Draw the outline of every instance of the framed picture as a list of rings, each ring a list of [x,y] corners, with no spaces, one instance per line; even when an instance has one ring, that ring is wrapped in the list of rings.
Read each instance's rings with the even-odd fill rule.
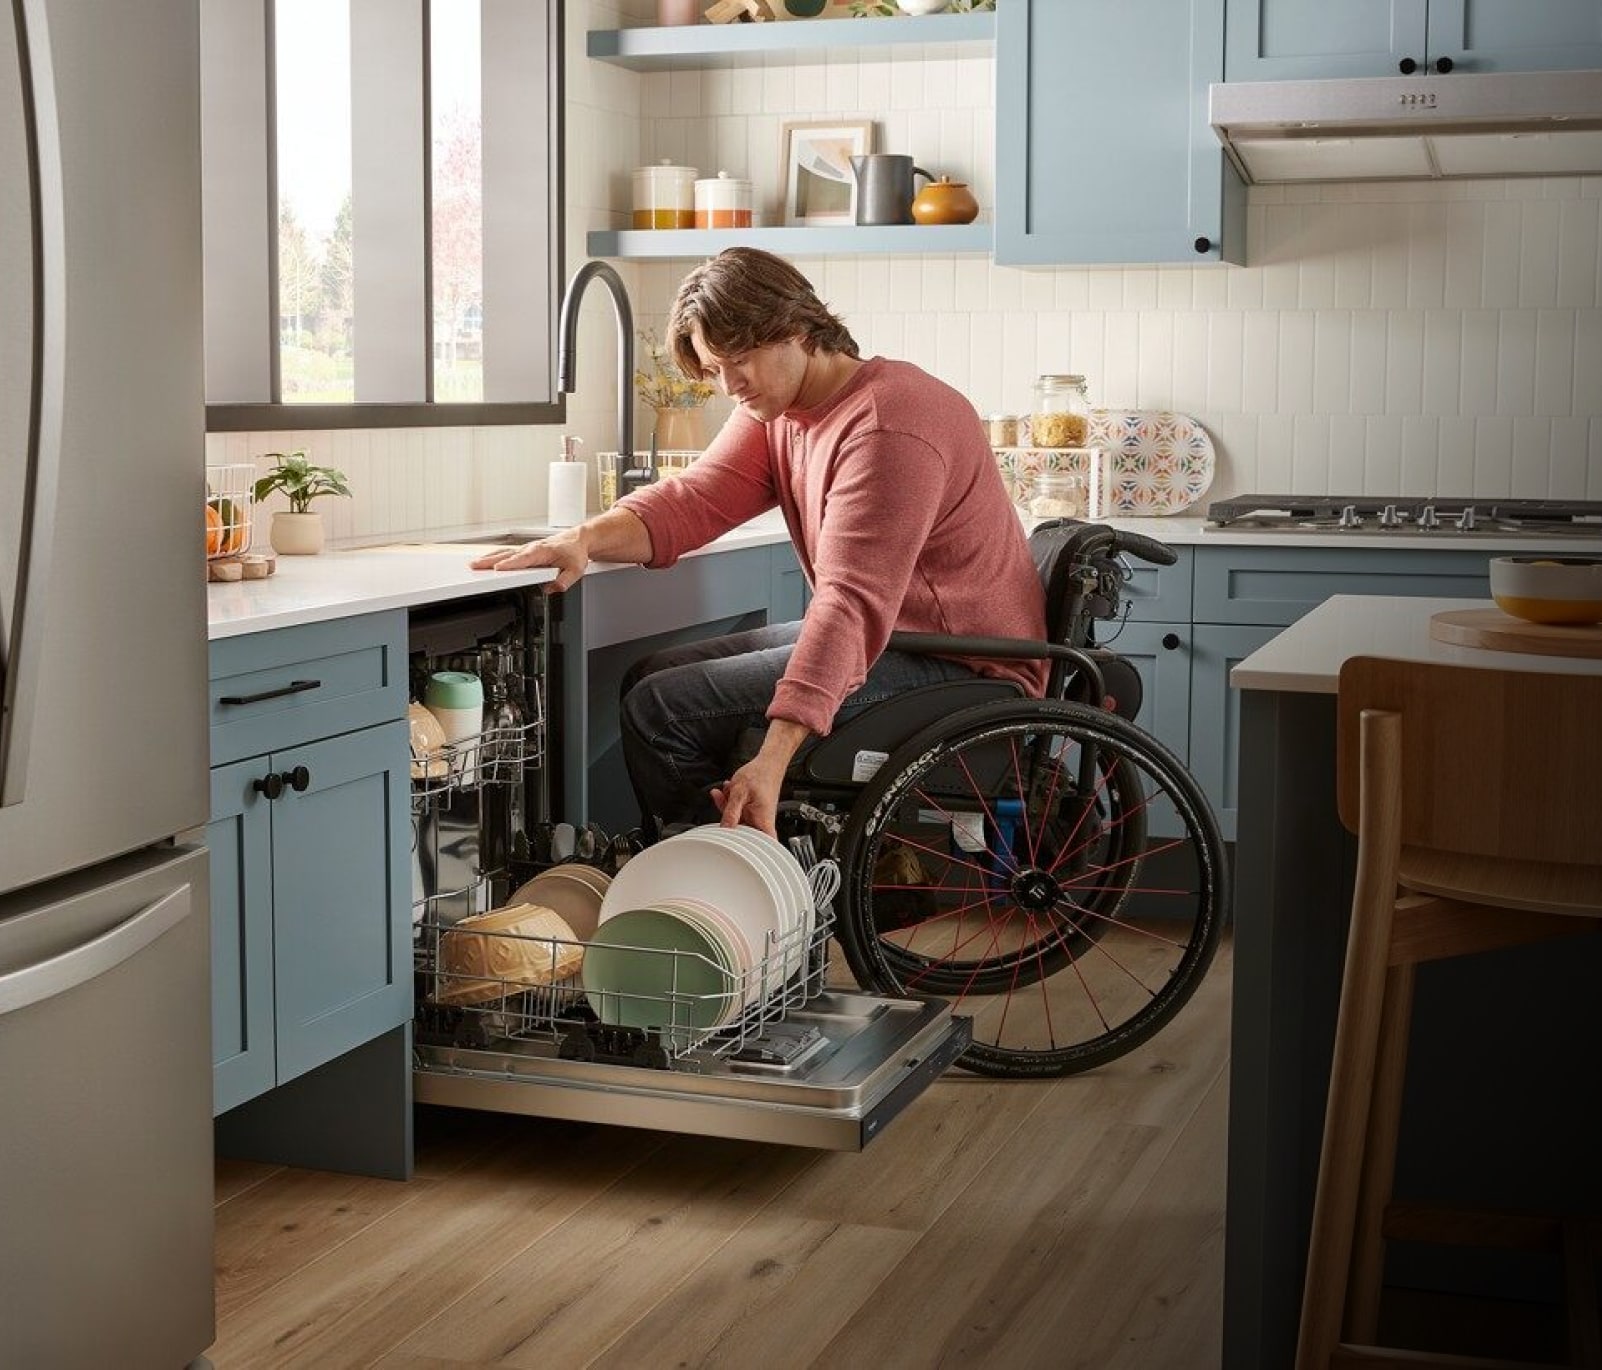
[[[854,155],[865,155],[872,151],[873,127],[871,122],[816,121],[786,123],[783,127],[783,162],[786,178],[784,222],[788,225],[813,226],[854,224],[858,185],[849,159]]]

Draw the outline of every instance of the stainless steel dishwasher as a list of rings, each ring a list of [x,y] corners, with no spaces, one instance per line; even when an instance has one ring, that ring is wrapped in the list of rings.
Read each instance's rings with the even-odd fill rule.
[[[470,608],[414,615],[411,632],[413,693],[434,669],[476,672],[499,709],[487,707],[484,733],[413,761],[415,1018],[414,1098],[424,1103],[842,1150],[860,1150],[949,1067],[969,1044],[970,1026],[942,1000],[902,1000],[829,986],[830,871],[814,871],[817,911],[811,929],[769,947],[752,971],[769,988],[736,1022],[713,1030],[688,1030],[677,1017],[683,1007],[664,1001],[659,1031],[608,1027],[598,1021],[576,976],[556,974],[556,946],[541,944],[554,963],[546,984],[509,980],[486,1002],[459,1003],[441,956],[441,941],[464,919],[504,905],[510,891],[552,859],[535,833],[549,830],[549,773],[547,604],[537,592],[476,600]]]

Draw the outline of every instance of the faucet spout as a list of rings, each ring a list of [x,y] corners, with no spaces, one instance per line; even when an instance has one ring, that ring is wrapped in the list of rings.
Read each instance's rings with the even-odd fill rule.
[[[634,330],[632,310],[624,283],[613,267],[603,261],[592,260],[579,269],[570,280],[560,306],[558,348],[558,393],[574,394],[576,370],[576,348],[579,308],[586,289],[592,280],[599,278],[609,290],[616,316],[618,363],[618,451],[624,467],[632,466],[634,453],[633,418]]]

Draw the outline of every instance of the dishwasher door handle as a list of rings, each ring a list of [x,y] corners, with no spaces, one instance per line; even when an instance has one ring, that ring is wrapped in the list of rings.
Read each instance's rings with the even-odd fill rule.
[[[138,954],[188,915],[190,907],[189,885],[171,892],[95,938],[68,951],[0,976],[0,1016],[70,991],[111,970]]]

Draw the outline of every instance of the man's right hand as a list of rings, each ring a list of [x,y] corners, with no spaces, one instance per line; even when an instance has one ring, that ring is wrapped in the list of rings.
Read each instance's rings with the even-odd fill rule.
[[[541,588],[547,593],[562,592],[582,578],[590,560],[584,526],[581,526],[512,548],[498,548],[484,554],[470,562],[471,569],[509,571],[553,566],[559,572],[555,578],[543,584]]]

